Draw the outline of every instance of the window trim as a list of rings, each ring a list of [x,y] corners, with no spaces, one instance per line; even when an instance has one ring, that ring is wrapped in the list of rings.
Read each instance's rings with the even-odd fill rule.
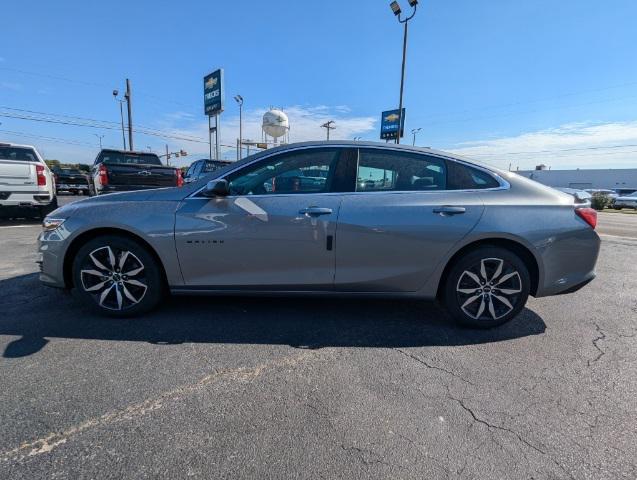
[[[506,190],[510,189],[510,183],[505,180],[502,176],[482,166],[460,159],[437,153],[433,153],[398,149],[375,145],[368,145],[356,146],[349,144],[331,144],[306,145],[295,147],[265,155],[250,162],[237,167],[227,172],[220,179],[232,174],[241,169],[249,167],[255,163],[263,161],[275,155],[285,154],[296,151],[321,148],[329,148],[354,149],[358,152],[356,165],[358,170],[358,163],[360,159],[360,149],[376,149],[385,151],[404,152],[409,152],[419,155],[429,155],[446,162],[451,161],[477,169],[493,177],[500,186],[497,187],[482,189],[434,190],[430,191],[396,190],[389,191],[331,192],[323,192],[296,194],[292,193],[288,194],[281,194],[281,196],[302,196],[306,197],[309,195],[351,195],[404,194],[432,194],[448,192],[465,192],[469,193],[484,192]],[[184,200],[203,199],[210,201],[212,199],[199,194],[207,187],[204,185],[187,196]],[[267,197],[271,198],[272,194],[258,194],[249,196],[253,198]],[[230,195],[224,198],[238,198],[245,197],[245,195]]]

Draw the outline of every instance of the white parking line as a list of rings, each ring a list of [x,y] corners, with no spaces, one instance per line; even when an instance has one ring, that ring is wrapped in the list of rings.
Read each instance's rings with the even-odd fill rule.
[[[612,242],[622,243],[630,245],[637,245],[637,238],[633,237],[619,236],[615,235],[603,234],[598,234],[602,240],[606,240]]]
[[[0,229],[20,228],[39,227],[42,225],[38,224],[31,224],[29,225],[13,225],[1,226],[0,224]]]

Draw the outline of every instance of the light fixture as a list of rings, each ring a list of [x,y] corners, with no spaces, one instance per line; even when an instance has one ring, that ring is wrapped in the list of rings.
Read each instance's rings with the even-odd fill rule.
[[[418,0],[408,0],[408,2],[411,7],[415,7],[418,3]]]
[[[242,105],[243,101],[243,97],[240,95],[236,95],[235,97],[234,95],[234,99],[238,104]]]
[[[390,3],[390,7],[395,15],[397,16],[401,14],[401,9],[397,1],[393,1]]]

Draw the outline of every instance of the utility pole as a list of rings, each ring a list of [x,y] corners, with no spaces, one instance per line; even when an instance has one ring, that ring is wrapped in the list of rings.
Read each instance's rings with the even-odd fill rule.
[[[337,127],[333,126],[335,122],[332,120],[331,120],[321,125],[321,128],[325,128],[326,129],[327,137],[327,141],[329,141],[330,137],[330,130],[334,129]]]
[[[131,90],[130,81],[127,77],[126,82],[126,92],[125,97],[127,102],[128,116],[128,124],[129,144],[129,148],[132,152],[134,150],[133,141],[132,113]]]
[[[166,151],[166,162],[167,166],[170,166],[170,156],[168,144],[165,145]]]

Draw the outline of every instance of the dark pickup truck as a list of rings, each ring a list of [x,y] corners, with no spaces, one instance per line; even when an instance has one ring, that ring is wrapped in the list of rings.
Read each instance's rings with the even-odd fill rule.
[[[91,194],[102,194],[115,192],[179,186],[184,184],[181,169],[162,165],[161,161],[156,154],[147,152],[138,152],[102,149],[96,158],[92,170]]]
[[[89,194],[89,182],[87,173],[78,169],[63,167],[57,167],[52,169],[54,176],[57,191],[67,191],[75,195],[80,194]]]

